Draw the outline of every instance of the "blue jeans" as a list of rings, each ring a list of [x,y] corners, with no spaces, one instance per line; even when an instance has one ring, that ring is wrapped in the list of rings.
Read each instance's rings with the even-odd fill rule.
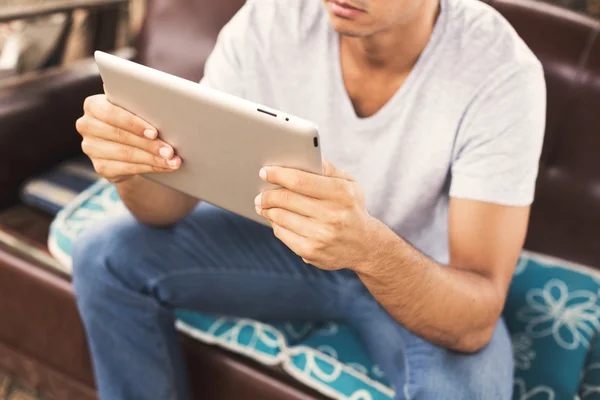
[[[187,218],[171,228],[158,228],[145,225],[126,215],[104,222],[88,231],[77,241],[73,253],[75,294],[90,345],[100,398],[104,400],[188,399],[187,379],[174,326],[173,309],[184,308],[205,312],[260,319],[309,320],[340,320],[350,325],[361,337],[371,355],[397,389],[397,399],[466,399],[507,400],[511,398],[513,371],[511,345],[503,322],[499,323],[490,344],[479,353],[468,355],[448,351],[425,341],[407,331],[380,306],[353,272],[346,270],[327,272],[306,264],[275,237],[270,229],[207,204],[201,204]]]

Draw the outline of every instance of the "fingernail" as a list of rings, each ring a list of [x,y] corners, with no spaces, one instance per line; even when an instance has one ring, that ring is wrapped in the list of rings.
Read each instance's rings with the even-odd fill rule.
[[[156,136],[156,131],[153,129],[145,129],[143,133],[146,138],[150,139],[154,139]]]
[[[262,204],[262,193],[261,193],[255,197],[254,202],[256,206],[261,206]]]
[[[166,159],[170,159],[171,157],[171,149],[167,147],[162,147],[159,149],[159,153],[161,156],[162,157]]]
[[[257,214],[261,215],[262,213],[262,208],[258,206],[256,206],[255,209],[257,213]]]
[[[267,172],[265,168],[261,168],[261,170],[259,172],[259,177],[264,180],[268,179],[267,178]]]
[[[177,167],[177,159],[174,158],[167,161],[167,162],[170,167]]]

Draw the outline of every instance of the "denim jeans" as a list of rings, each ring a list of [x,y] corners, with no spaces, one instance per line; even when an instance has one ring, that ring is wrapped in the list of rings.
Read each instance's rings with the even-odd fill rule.
[[[505,324],[500,321],[489,345],[476,354],[459,354],[434,345],[410,333],[382,308],[351,270],[328,272],[306,264],[277,239],[269,228],[209,205],[201,203],[187,218],[172,227],[158,228],[142,224],[129,214],[103,222],[87,231],[76,243],[73,251],[74,285],[78,306],[83,319],[92,355],[99,395],[102,400],[189,399],[187,379],[174,326],[173,309],[184,308],[203,312],[270,320],[340,320],[352,327],[360,336],[374,361],[378,363],[390,381],[395,385],[398,399],[466,399],[507,400],[511,398],[513,369],[511,346]]]

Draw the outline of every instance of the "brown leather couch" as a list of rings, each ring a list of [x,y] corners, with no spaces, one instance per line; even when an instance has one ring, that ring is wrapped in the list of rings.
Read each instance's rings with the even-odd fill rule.
[[[0,214],[0,367],[43,389],[58,399],[94,399],[93,378],[89,356],[68,277],[55,270],[45,247],[50,216],[18,204],[18,188],[25,179],[79,153],[79,138],[74,129],[74,122],[81,113],[81,105],[86,96],[101,91],[101,82],[90,60],[79,64],[0,83],[0,209],[10,210]],[[526,0],[495,0],[490,3],[504,14],[543,62],[548,86],[548,113],[546,139],[540,166],[537,192],[526,248],[600,268],[600,22],[547,5]],[[239,0],[150,0],[146,19],[136,47],[138,62],[196,81],[202,76],[204,62],[213,47],[217,33],[243,2]],[[273,369],[268,369],[236,356],[182,337],[195,397],[205,399],[313,399],[322,397]]]

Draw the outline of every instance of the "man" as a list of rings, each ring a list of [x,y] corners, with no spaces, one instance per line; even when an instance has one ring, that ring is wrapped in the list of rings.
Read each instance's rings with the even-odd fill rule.
[[[131,213],[86,232],[74,249],[74,286],[91,347],[100,396],[104,399],[187,399],[187,386],[171,310],[181,308],[253,318],[343,320],[355,329],[396,390],[397,399],[510,399],[512,388],[512,356],[508,334],[500,316],[514,267],[524,240],[544,131],[545,87],[541,65],[507,22],[494,9],[474,0],[249,0],[222,31],[206,68],[202,84],[310,119],[320,126],[325,177],[278,167],[262,168],[260,177],[282,188],[265,192],[256,199],[256,211],[271,222],[272,230],[138,177],[137,173],[175,171],[183,162],[149,124],[116,107],[103,94],[89,98],[77,126],[83,137],[82,147],[102,175],[114,182]]]

